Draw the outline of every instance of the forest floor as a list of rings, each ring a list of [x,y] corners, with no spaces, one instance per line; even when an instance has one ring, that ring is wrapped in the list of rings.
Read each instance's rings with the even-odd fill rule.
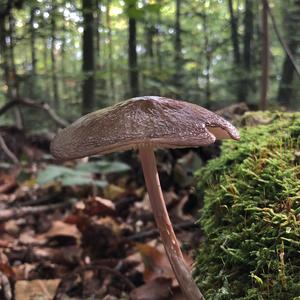
[[[106,157],[62,163],[54,161],[47,150],[36,147],[35,142],[26,143],[18,157],[23,161],[18,168],[6,163],[0,163],[0,298],[5,300],[50,299],[123,299],[143,300],[184,299],[179,289],[158,235],[145,188],[140,164],[136,153],[127,152],[116,157]],[[201,193],[195,190],[193,172],[203,164],[199,154],[206,159],[217,154],[217,147],[211,147],[203,150],[157,151],[158,168],[167,206],[188,264],[192,265],[193,257],[201,239],[200,226],[195,225],[202,202]]]

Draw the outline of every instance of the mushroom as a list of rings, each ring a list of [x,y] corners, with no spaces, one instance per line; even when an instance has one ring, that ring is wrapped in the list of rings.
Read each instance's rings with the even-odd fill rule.
[[[154,96],[145,96],[130,99],[110,107],[90,113],[82,117],[66,128],[58,132],[51,144],[51,151],[54,157],[63,160],[68,160],[93,155],[105,154],[113,152],[134,149],[138,150],[149,196],[156,223],[166,252],[175,275],[183,292],[187,299],[192,300],[204,299],[192,277],[191,273],[186,265],[166,208],[159,180],[154,152],[154,148],[171,148],[194,147],[212,144],[217,139],[231,138],[237,140],[239,139],[239,133],[228,121],[208,110],[192,103]]]

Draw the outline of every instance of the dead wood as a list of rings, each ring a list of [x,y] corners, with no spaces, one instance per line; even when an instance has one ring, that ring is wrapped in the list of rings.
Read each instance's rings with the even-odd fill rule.
[[[42,102],[37,102],[31,99],[27,98],[18,98],[8,102],[0,108],[0,115],[4,114],[4,113],[10,109],[15,106],[23,106],[42,110],[60,127],[66,127],[69,123],[65,120],[58,116],[58,114],[51,108],[49,104]]]
[[[57,209],[66,207],[72,204],[73,201],[69,200],[64,202],[55,204],[43,205],[32,207],[27,207],[13,208],[0,210],[0,222],[4,222],[13,219],[17,219],[23,217],[27,215],[33,215]]]

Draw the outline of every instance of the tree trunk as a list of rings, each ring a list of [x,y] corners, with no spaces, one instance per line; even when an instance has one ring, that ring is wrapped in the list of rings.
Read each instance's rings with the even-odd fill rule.
[[[267,98],[268,87],[269,65],[269,43],[268,22],[268,15],[267,6],[264,0],[263,2],[262,15],[262,65],[261,86],[260,108],[260,109],[265,110],[267,106]]]
[[[211,107],[211,91],[210,82],[211,62],[211,48],[209,44],[209,31],[207,21],[207,16],[206,12],[203,12],[203,21],[204,41],[204,45],[206,62],[205,75],[206,80],[205,93],[206,108],[210,109]]]
[[[95,7],[96,5],[96,12],[95,25],[96,43],[96,53],[95,58],[96,60],[95,65],[97,70],[101,68],[101,58],[100,54],[101,48],[101,38],[99,29],[101,22],[101,2],[100,0],[96,0]]]
[[[228,4],[230,15],[231,36],[232,41],[234,58],[234,63],[237,65],[235,66],[240,66],[240,51],[239,47],[238,28],[238,22],[237,18],[234,13],[232,0],[228,0]]]
[[[82,89],[82,112],[87,113],[93,110],[94,106],[95,96],[95,84],[94,73],[95,69],[94,58],[94,31],[93,24],[94,26],[93,10],[94,6],[93,4],[93,0],[82,0],[83,22],[84,31],[83,32],[83,66],[82,66],[84,77]]]
[[[17,72],[15,62],[14,47],[14,43],[15,21],[11,10],[8,17],[9,21],[9,53],[10,63],[9,76],[11,76],[7,79],[12,82],[11,87],[10,100],[12,100],[19,97],[19,84],[17,76]],[[24,125],[20,107],[16,107],[14,111],[16,125],[18,129],[23,129]]]
[[[234,64],[236,68],[236,77],[235,79],[237,83],[236,86],[236,94],[237,100],[238,102],[244,100],[245,95],[244,94],[244,85],[243,87],[244,82],[242,77],[241,74],[242,71],[241,66],[241,57],[239,44],[238,27],[238,19],[234,12],[232,0],[228,0],[228,6],[230,15],[231,37],[233,49],[233,58]]]
[[[37,75],[36,74],[36,51],[35,47],[36,35],[36,31],[34,27],[35,15],[36,8],[34,7],[32,7],[30,13],[30,18],[29,22],[30,26],[30,34],[31,52],[31,71],[33,76]]]
[[[116,101],[115,90],[114,73],[113,54],[112,32],[111,28],[110,9],[111,0],[107,0],[106,17],[107,26],[108,34],[108,54],[109,74],[109,87],[111,99],[112,99],[114,104]]]
[[[57,72],[56,51],[55,47],[56,41],[56,12],[57,14],[56,0],[52,0],[51,17],[51,63],[52,79],[53,99],[53,104],[56,111],[59,107],[59,98],[58,87]]]
[[[280,104],[286,107],[290,107],[293,89],[292,85],[293,81],[294,73],[295,72],[294,67],[288,55],[286,55],[283,63],[280,83],[277,97]],[[288,46],[291,53],[294,57],[296,55],[298,44],[296,41],[291,41]]]
[[[62,81],[61,79],[62,84],[61,87],[61,91],[64,95],[66,91],[65,87],[66,77],[66,64],[65,59],[66,55],[65,47],[66,49],[66,37],[65,32],[66,34],[66,29],[65,22],[63,22],[62,29],[62,35],[61,40],[62,38],[61,47],[61,75]]]
[[[136,20],[134,17],[130,16],[130,12],[129,15],[129,24],[128,28],[129,32],[128,49],[129,74],[130,86],[130,91],[131,97],[134,97],[139,96],[140,92],[139,91],[139,81],[138,66],[138,62],[136,46]],[[129,10],[135,8],[135,4],[132,4],[129,6]]]
[[[285,15],[284,22],[286,29],[286,34],[288,42],[288,46],[287,49],[284,47],[286,54],[282,67],[281,80],[279,86],[278,95],[277,97],[280,104],[288,108],[292,104],[293,84],[293,80],[295,72],[295,57],[297,56],[300,42],[298,37],[300,22],[299,18],[300,8],[300,0],[294,0],[292,5],[288,7],[285,7]],[[267,5],[268,5],[268,1],[264,1]],[[273,26],[275,21],[273,16]],[[298,68],[296,73],[299,74]],[[286,43],[282,42],[283,46]]]
[[[251,86],[251,73],[252,53],[253,31],[253,1],[251,0],[245,0],[245,6],[244,27],[244,38],[243,59],[245,72],[245,78],[243,81],[243,101],[247,101],[249,90]]]
[[[175,38],[174,45],[175,55],[174,59],[175,65],[175,69],[174,82],[175,86],[179,88],[179,91],[181,87],[182,89],[183,79],[183,63],[182,52],[181,31],[181,25],[180,21],[181,9],[181,0],[176,0],[176,7],[175,28]]]
[[[163,67],[163,64],[161,52],[161,39],[160,32],[159,28],[160,28],[162,22],[161,21],[161,10],[159,10],[157,16],[157,33],[156,44],[156,48],[157,66],[159,71],[162,71]],[[157,0],[157,2],[160,6],[161,4],[161,0]]]

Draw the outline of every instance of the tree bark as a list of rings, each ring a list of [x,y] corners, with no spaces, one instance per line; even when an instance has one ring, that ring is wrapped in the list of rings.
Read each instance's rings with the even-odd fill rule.
[[[93,0],[82,0],[83,22],[84,31],[83,32],[83,66],[82,66],[84,77],[82,89],[82,110],[83,114],[87,113],[93,110],[94,106],[95,99],[95,84],[94,73],[95,69],[94,56],[94,29],[93,27],[94,23],[93,10],[94,6],[93,4]]]
[[[52,0],[51,15],[51,68],[52,74],[53,104],[55,109],[59,109],[59,96],[58,89],[57,70],[56,51],[55,47],[56,41],[56,29],[57,31],[56,25],[56,21],[57,7],[56,0]]]
[[[8,51],[8,56],[9,62],[7,63],[8,71],[7,76],[8,74],[7,80],[8,90],[9,88],[8,95],[9,99],[11,102],[13,98],[19,96],[19,83],[17,77],[17,72],[15,62],[14,47],[15,43],[14,41],[15,21],[11,11],[10,10],[8,17],[9,28],[8,32],[9,40],[9,47],[6,46],[6,50]],[[23,124],[23,120],[20,108],[15,108],[14,113],[16,127],[20,129],[24,128]],[[6,42],[3,43],[6,44]]]
[[[128,49],[129,74],[130,86],[130,91],[131,97],[135,97],[140,95],[139,87],[139,79],[138,64],[138,60],[136,46],[136,31],[137,33],[136,24],[136,20],[134,17],[130,16],[130,9],[136,8],[135,7],[136,3],[132,3],[134,4],[129,5],[129,18],[128,23],[129,21],[128,28],[129,32]]]
[[[36,35],[36,31],[34,27],[35,15],[36,8],[34,7],[32,7],[30,11],[30,21],[29,19],[30,27],[30,34],[31,52],[31,71],[33,76],[37,75],[36,74],[36,51],[35,47]]]
[[[161,52],[161,38],[159,29],[161,25],[161,12],[159,9],[157,16],[157,33],[156,44],[156,48],[157,66],[159,71],[162,71],[163,67],[163,64]],[[160,6],[161,4],[161,0],[157,0],[157,2]]]
[[[239,102],[244,100],[244,92],[243,79],[241,76],[242,69],[240,48],[239,44],[238,25],[238,19],[234,12],[232,0],[228,0],[228,6],[230,15],[231,37],[233,49],[233,58],[234,64],[236,68],[236,77],[235,79],[237,83],[236,86],[236,93],[237,101]]]
[[[174,59],[175,67],[174,81],[174,85],[180,89],[181,87],[182,89],[183,79],[183,62],[182,51],[181,30],[181,24],[180,20],[181,12],[181,0],[176,0],[176,6],[175,27],[175,36],[174,45],[175,55]]]
[[[299,48],[299,44],[298,34],[300,22],[299,18],[300,8],[300,0],[294,0],[292,7],[285,7],[285,16],[284,21],[286,28],[286,33],[288,41],[286,48],[285,43],[281,38],[281,43],[286,53],[282,68],[281,79],[279,86],[278,95],[278,102],[282,105],[288,108],[292,103],[293,85],[293,81],[295,70],[299,76],[299,69],[297,66],[294,58],[296,57]],[[277,34],[279,38],[278,30],[276,27],[275,20],[272,16],[271,11],[269,11],[273,24],[274,28]],[[266,6],[268,6],[268,2],[264,1]]]
[[[230,16],[231,36],[233,48],[234,59],[234,63],[238,66],[240,65],[240,51],[239,47],[238,28],[238,22],[237,18],[234,13],[232,0],[228,0],[228,4],[230,15]]]
[[[108,55],[109,75],[109,89],[111,98],[115,104],[116,100],[115,91],[114,72],[113,53],[112,33],[111,27],[110,10],[111,0],[107,0],[106,17],[107,27],[108,33],[107,31],[108,39]]]
[[[211,62],[211,50],[212,50],[209,44],[209,36],[207,20],[207,16],[206,12],[203,12],[203,16],[202,17],[203,21],[204,41],[205,56],[206,60],[205,76],[206,80],[205,92],[206,100],[205,98],[206,104],[206,108],[210,109],[211,105],[211,87],[210,82]]]
[[[293,86],[292,86],[295,70],[293,65],[288,55],[286,54],[284,61],[282,66],[281,79],[279,87],[277,99],[280,104],[288,108],[291,104],[291,100],[293,91]],[[293,56],[297,53],[298,43],[295,41],[291,41],[288,46],[290,51]]]
[[[243,60],[245,73],[245,77],[243,81],[243,93],[242,98],[246,103],[248,97],[250,86],[251,88],[251,73],[252,53],[253,31],[254,31],[253,24],[254,19],[253,16],[253,1],[251,0],[245,0],[245,5],[244,28],[244,38],[243,42],[244,46],[243,51]]]
[[[260,109],[265,110],[267,106],[267,98],[268,87],[269,65],[269,42],[268,21],[268,15],[267,6],[264,0],[263,2],[262,15],[262,65],[261,86],[260,108]]]
[[[100,0],[96,0],[95,7],[96,5],[96,12],[95,25],[96,43],[96,53],[95,57],[96,61],[95,63],[96,69],[100,69],[101,67],[101,38],[99,29],[101,22],[101,2]]]

